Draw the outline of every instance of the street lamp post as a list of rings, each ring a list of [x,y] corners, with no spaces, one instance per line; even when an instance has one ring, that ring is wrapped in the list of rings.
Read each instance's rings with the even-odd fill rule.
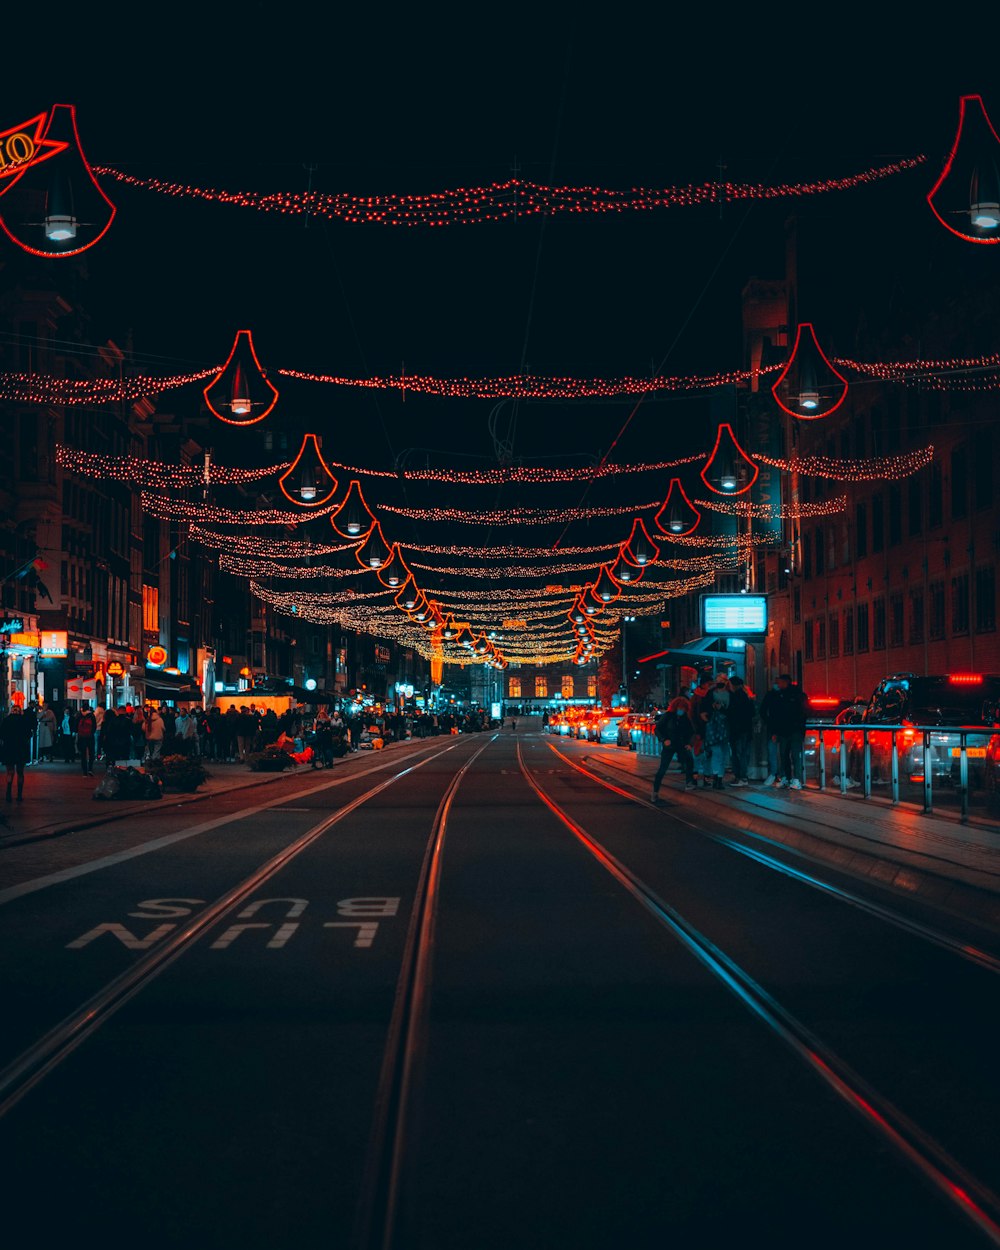
[[[622,681],[624,691],[626,708],[631,708],[629,672],[627,660],[627,624],[636,620],[635,616],[623,616],[621,622]]]

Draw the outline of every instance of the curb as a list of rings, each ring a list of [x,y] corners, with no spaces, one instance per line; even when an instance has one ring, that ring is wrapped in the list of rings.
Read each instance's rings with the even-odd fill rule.
[[[818,832],[806,832],[789,826],[780,815],[770,818],[713,801],[711,818],[736,831],[754,834],[773,843],[788,847],[857,879],[863,880],[966,921],[972,920],[995,930],[1000,929],[1000,886],[994,879],[987,882],[968,878],[985,878],[986,874],[959,868],[965,879],[947,876],[928,868],[877,856],[872,851],[860,850],[831,841]],[[597,772],[613,773],[616,783],[624,780],[641,795],[645,788],[634,772],[588,756],[587,764]],[[682,801],[678,806],[690,806]]]

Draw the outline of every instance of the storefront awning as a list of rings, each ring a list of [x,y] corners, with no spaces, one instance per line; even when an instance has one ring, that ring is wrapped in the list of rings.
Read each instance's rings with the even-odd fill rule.
[[[653,666],[657,668],[672,666],[688,666],[697,668],[701,664],[716,662],[729,655],[725,638],[720,636],[694,640],[683,647],[670,648],[637,659],[636,663],[640,666]],[[736,663],[735,656],[729,662]]]
[[[156,699],[186,699],[194,701],[202,701],[202,692],[200,687],[189,675],[168,673],[158,669],[146,668],[142,678],[147,696]]]

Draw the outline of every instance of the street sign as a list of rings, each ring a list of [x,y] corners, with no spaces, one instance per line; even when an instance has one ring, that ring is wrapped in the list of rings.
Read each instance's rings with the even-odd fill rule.
[[[702,634],[743,635],[766,635],[768,622],[767,597],[762,595],[703,595],[701,599],[702,611]]]

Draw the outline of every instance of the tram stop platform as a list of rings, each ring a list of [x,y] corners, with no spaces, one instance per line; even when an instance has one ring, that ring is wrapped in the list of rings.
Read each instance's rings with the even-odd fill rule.
[[[966,824],[944,810],[926,814],[917,807],[852,793],[845,795],[808,784],[800,792],[751,782],[745,787],[684,790],[683,777],[674,764],[662,783],[659,796],[664,809],[692,822],[701,813],[716,823],[787,846],[812,859],[827,863],[854,877],[864,878],[933,907],[1000,931],[1000,824],[974,815]],[[659,758],[613,748],[591,746],[583,752],[571,752],[607,779],[648,801]]]

